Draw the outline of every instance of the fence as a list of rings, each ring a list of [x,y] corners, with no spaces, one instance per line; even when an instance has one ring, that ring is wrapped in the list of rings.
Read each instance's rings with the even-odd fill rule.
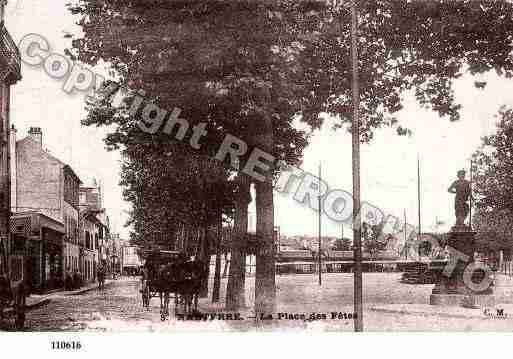
[[[246,276],[255,276],[256,260],[254,254],[246,257]],[[225,271],[224,268],[227,267],[228,268],[227,273],[229,269],[230,260],[230,256],[228,255],[226,262],[224,256],[221,257],[221,273],[224,273]],[[215,270],[215,256],[211,256],[210,267],[210,275],[214,275],[213,274]]]
[[[318,262],[310,261],[295,261],[291,262],[276,262],[276,275],[295,274],[310,274],[317,273],[319,267]],[[399,266],[400,262],[390,261],[383,262],[375,261],[364,261],[362,264],[362,270],[365,272],[395,272],[400,270]],[[354,264],[352,261],[322,261],[322,273],[345,273],[352,272]],[[250,277],[255,275],[256,263],[255,256],[247,256],[246,261],[246,276]],[[230,259],[228,255],[226,262],[224,256],[221,259],[221,273],[227,273],[229,270]],[[210,264],[210,275],[213,275],[215,268],[215,256],[212,256]],[[513,265],[511,265],[511,269],[513,272]]]

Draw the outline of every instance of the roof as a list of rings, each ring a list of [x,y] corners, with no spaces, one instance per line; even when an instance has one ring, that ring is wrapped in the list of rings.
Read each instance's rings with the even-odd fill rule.
[[[11,223],[16,223],[16,219],[30,218],[30,225],[31,229],[37,229],[41,226],[49,228],[54,230],[63,234],[65,233],[65,228],[63,223],[51,217],[50,217],[43,213],[38,211],[28,211],[22,212],[13,213],[11,217]]]
[[[69,171],[72,176],[73,177],[80,183],[78,184],[82,184],[82,182],[78,176],[68,164],[65,164],[63,168],[64,170]]]
[[[96,215],[104,212],[106,210],[104,209],[93,210],[88,208],[89,209],[81,209],[80,213],[83,217],[84,219],[89,218],[90,218],[99,223],[103,225],[103,224],[99,218]]]
[[[279,257],[284,259],[303,258],[312,258],[312,252],[308,250],[289,250],[285,251],[283,250],[278,253]]]
[[[301,247],[301,244],[297,242],[297,240],[296,239],[291,237],[286,237],[284,236],[280,238],[280,245],[285,245],[293,247]]]
[[[328,250],[327,253],[328,257],[331,258],[353,258],[353,251],[344,251]]]

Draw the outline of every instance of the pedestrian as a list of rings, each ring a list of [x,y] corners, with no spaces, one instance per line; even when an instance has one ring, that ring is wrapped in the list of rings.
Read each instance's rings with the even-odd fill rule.
[[[72,277],[70,273],[70,268],[68,267],[67,266],[66,271],[64,285],[66,291],[70,291],[73,290],[73,281]]]
[[[105,281],[105,277],[106,273],[105,271],[105,267],[103,264],[99,264],[97,271],[98,281],[98,290],[102,291],[103,289],[104,291]]]

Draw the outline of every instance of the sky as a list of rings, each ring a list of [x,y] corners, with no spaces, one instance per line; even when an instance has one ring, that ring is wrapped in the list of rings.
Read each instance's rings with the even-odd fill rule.
[[[473,84],[474,79],[467,75],[455,83],[456,100],[462,105],[460,121],[454,122],[441,118],[432,110],[419,108],[411,94],[404,94],[405,106],[397,115],[399,122],[413,131],[410,137],[399,136],[390,128],[377,130],[372,141],[361,146],[361,198],[381,209],[384,213],[396,216],[402,220],[405,212],[407,223],[417,226],[417,155],[420,159],[421,205],[421,223],[423,231],[448,231],[454,223],[453,195],[447,192],[448,187],[456,178],[457,169],[467,169],[468,176],[471,154],[481,145],[481,137],[494,131],[497,118],[495,116],[502,105],[512,105],[513,81],[507,81],[492,74],[488,74],[479,79],[489,82],[484,90],[476,89]],[[352,192],[351,154],[351,136],[342,130],[334,131],[327,125],[315,135],[305,153],[302,169],[315,174],[320,163],[322,163],[323,178],[330,187]],[[317,213],[293,201],[290,196],[277,195],[276,217],[281,233],[296,234],[304,233],[317,234]],[[340,236],[342,226],[324,217],[322,234]],[[351,238],[350,229],[346,228],[344,235]],[[435,228],[436,221],[445,223]]]
[[[126,212],[131,207],[122,198],[122,190],[119,184],[120,158],[119,153],[106,151],[103,139],[106,133],[104,129],[92,128],[81,126],[80,121],[85,116],[84,101],[84,93],[68,94],[62,90],[63,82],[49,77],[41,67],[31,67],[22,63],[22,79],[12,88],[11,109],[11,121],[17,129],[17,138],[20,139],[26,136],[29,128],[33,126],[42,128],[43,136],[43,147],[56,157],[71,165],[84,184],[90,185],[94,178],[103,185],[104,201],[113,231],[121,234],[122,238],[128,238],[128,229],[123,226],[128,217]],[[63,54],[64,49],[70,47],[70,40],[63,37],[67,33],[80,33],[80,28],[75,24],[76,20],[68,11],[65,5],[68,1],[58,0],[47,1],[39,0],[9,0],[6,10],[6,27],[17,44],[23,36],[34,32],[48,39],[52,52]],[[102,74],[104,69],[95,69]]]
[[[378,129],[371,143],[361,146],[361,171],[362,199],[374,204],[386,213],[402,218],[405,212],[408,223],[417,225],[417,155],[420,159],[422,228],[432,230],[436,220],[444,222],[438,229],[447,230],[454,224],[453,197],[446,190],[456,176],[457,170],[469,167],[469,159],[480,143],[480,138],[494,130],[495,116],[501,105],[512,105],[513,82],[490,74],[477,80],[489,82],[483,91],[472,86],[475,79],[465,75],[455,83],[456,100],[463,106],[460,121],[452,123],[428,109],[420,108],[409,93],[404,95],[404,109],[397,114],[400,124],[413,130],[411,137],[398,137],[393,129]],[[41,127],[43,131],[43,146],[56,156],[72,166],[84,182],[90,183],[94,177],[103,184],[104,202],[115,231],[126,237],[129,229],[123,227],[130,206],[122,198],[119,182],[119,153],[106,151],[103,141],[106,129],[81,127],[80,121],[85,115],[83,94],[69,95],[62,91],[62,82],[51,79],[40,67],[34,68],[24,65],[22,69],[23,79],[12,89],[11,120],[18,130],[18,138],[24,137],[31,126]],[[6,25],[16,43],[26,34],[35,33],[42,35],[48,40],[54,52],[60,53],[71,44],[63,37],[67,33],[80,33],[76,20],[65,8],[66,0],[10,0],[6,10]],[[351,192],[351,136],[343,130],[333,131],[330,125],[334,119],[328,119],[326,125],[314,134],[304,154],[302,169],[316,174],[318,165],[322,162],[323,178],[331,187]],[[275,223],[283,234],[317,234],[317,213],[294,201],[291,195],[275,194]],[[342,230],[340,225],[323,217],[322,235],[339,236]],[[250,222],[254,228],[254,202],[250,206],[253,218]],[[344,235],[351,237],[347,228]],[[102,74],[104,69],[95,69]]]

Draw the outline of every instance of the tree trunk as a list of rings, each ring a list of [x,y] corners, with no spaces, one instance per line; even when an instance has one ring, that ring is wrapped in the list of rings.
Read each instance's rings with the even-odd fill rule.
[[[272,166],[265,174],[265,181],[256,181],[256,209],[257,215],[256,232],[258,243],[256,257],[255,286],[255,312],[258,318],[259,313],[268,314],[275,312],[276,297],[275,274],[275,254],[274,231],[273,180],[273,170]],[[260,134],[256,143],[259,148],[267,153],[271,154],[273,149],[273,131],[271,117],[264,113],[263,122]]]
[[[228,269],[228,254],[225,250],[224,255],[224,264],[223,269],[222,278],[226,278]]]
[[[213,286],[212,303],[219,302],[220,298],[221,274],[221,253],[222,231],[222,212],[220,209],[217,220],[216,231],[217,238],[216,245],[216,253],[215,270]]]
[[[204,227],[201,232],[200,239],[200,243],[201,247],[200,248],[199,259],[203,262],[205,266],[205,270],[206,274],[205,279],[202,283],[199,295],[200,298],[204,298],[208,297],[208,280],[210,273],[210,261],[211,257],[210,254],[209,241],[207,235],[207,229]]]
[[[256,188],[257,228],[256,232],[258,241],[258,245],[256,257],[255,287],[255,312],[268,314],[275,312],[275,256],[274,233],[274,219],[273,196],[272,182],[271,180],[264,182],[260,182],[256,184]]]
[[[231,249],[231,255],[226,296],[226,310],[235,311],[245,306],[245,276],[246,254],[246,244],[248,221],[248,205],[250,201],[250,180],[244,173],[238,173],[238,191],[235,206],[235,210],[234,225],[230,243]]]

